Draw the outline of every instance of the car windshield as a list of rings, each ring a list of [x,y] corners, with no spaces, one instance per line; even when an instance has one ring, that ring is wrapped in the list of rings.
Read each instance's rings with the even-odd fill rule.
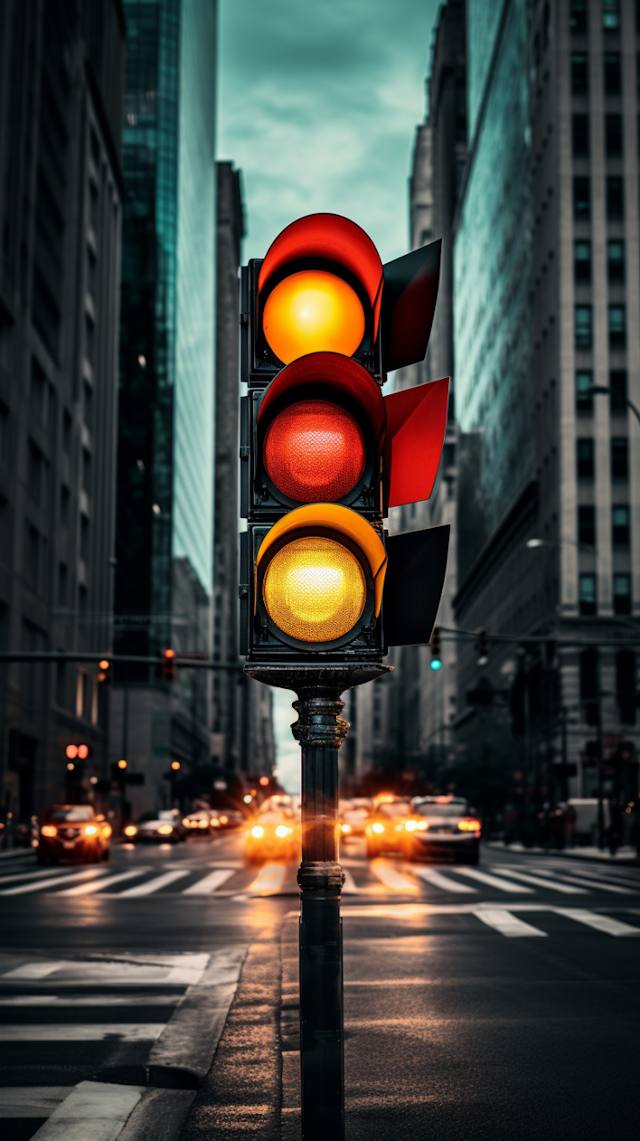
[[[443,803],[424,802],[415,806],[415,811],[418,815],[436,817],[459,817],[465,814],[467,810],[466,802],[457,802]]]
[[[157,817],[159,820],[168,821],[174,821],[179,814],[174,810],[162,810],[158,812]]]
[[[410,811],[410,806],[405,802],[393,802],[391,803],[384,803],[379,806],[378,811],[379,815],[390,817],[396,817],[408,815]]]
[[[90,806],[75,806],[71,807],[61,806],[56,806],[47,811],[44,818],[46,822],[59,823],[57,822],[78,823],[83,823],[88,822],[94,819],[94,809]]]
[[[139,823],[150,822],[154,821],[160,818],[160,814],[152,811],[147,811],[141,815],[139,819]]]

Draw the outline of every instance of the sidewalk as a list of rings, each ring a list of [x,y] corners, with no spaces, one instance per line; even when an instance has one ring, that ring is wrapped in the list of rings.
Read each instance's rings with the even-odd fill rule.
[[[608,850],[601,850],[595,846],[578,847],[561,849],[537,847],[527,847],[519,842],[507,844],[502,841],[486,841],[486,847],[527,854],[561,857],[572,859],[592,861],[601,861],[618,864],[622,866],[640,866],[640,861],[635,848],[629,846],[621,847],[613,857]]]

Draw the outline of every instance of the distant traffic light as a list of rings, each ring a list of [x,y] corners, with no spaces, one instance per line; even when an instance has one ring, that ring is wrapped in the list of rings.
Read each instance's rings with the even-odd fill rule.
[[[432,670],[436,671],[440,669],[442,665],[440,646],[440,635],[438,627],[434,627],[431,637],[430,642],[432,658],[430,665]]]
[[[163,651],[162,674],[162,680],[166,682],[171,682],[175,681],[177,674],[176,651],[172,649],[166,649]]]
[[[112,683],[112,672],[110,660],[104,659],[98,663],[98,683],[102,686],[110,686]]]
[[[175,771],[175,772],[179,771],[181,767],[181,763],[179,761],[175,760],[171,762],[171,769]]]
[[[128,766],[128,763],[126,759],[119,759],[117,763],[117,768],[122,771],[126,770]]]
[[[268,776],[264,775],[259,778],[259,784],[264,787],[268,786],[270,783],[270,779]]]
[[[478,635],[478,638],[475,646],[477,654],[477,664],[483,668],[488,662],[488,638],[485,630],[481,630]]]
[[[344,649],[378,659],[390,645],[423,644],[430,638],[444,580],[449,527],[390,537],[381,528],[389,507],[428,499],[437,473],[447,420],[448,383],[447,379],[382,396],[385,371],[424,359],[436,300],[440,257],[439,241],[383,267],[375,245],[357,224],[333,214],[314,214],[292,223],[273,242],[262,262],[252,261],[242,274],[242,378],[249,385],[241,413],[241,500],[248,527],[242,538],[241,596],[243,611],[243,648],[253,660],[274,662]]]
[[[71,743],[66,746],[65,751],[65,755],[69,761],[83,761],[89,758],[93,755],[93,750],[92,746],[86,743]]]

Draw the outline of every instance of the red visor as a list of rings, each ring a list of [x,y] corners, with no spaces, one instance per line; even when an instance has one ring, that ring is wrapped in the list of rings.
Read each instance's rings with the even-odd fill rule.
[[[384,426],[386,417],[385,404],[378,385],[370,373],[357,362],[338,353],[320,352],[301,357],[282,370],[274,379],[265,392],[257,416],[257,422],[259,426],[273,402],[285,392],[310,385],[325,386],[329,389],[333,388],[349,397],[358,404],[371,426],[374,440],[378,439]],[[325,399],[331,399],[328,391]]]

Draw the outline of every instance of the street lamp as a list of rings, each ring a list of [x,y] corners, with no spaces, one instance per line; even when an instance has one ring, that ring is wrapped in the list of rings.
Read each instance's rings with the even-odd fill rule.
[[[619,397],[620,393],[614,393],[614,390],[607,386],[591,386],[583,391],[585,396],[602,395],[615,395]],[[626,396],[623,398],[626,406],[630,408],[640,424],[640,411],[636,405]]]

